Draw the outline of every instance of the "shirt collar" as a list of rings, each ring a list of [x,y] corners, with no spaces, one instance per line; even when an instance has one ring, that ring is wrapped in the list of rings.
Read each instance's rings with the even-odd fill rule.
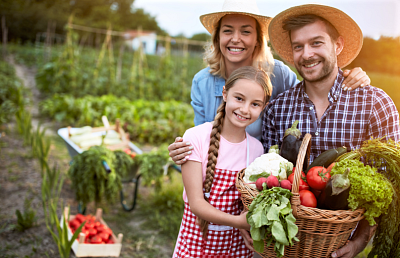
[[[222,96],[223,87],[225,84],[225,79],[219,76],[214,76],[215,84],[215,93],[214,91],[215,96]]]
[[[334,83],[330,90],[328,97],[328,99],[331,103],[337,101],[337,100],[340,96],[342,90],[341,86],[344,80],[343,72],[339,67],[338,69],[338,73]],[[299,83],[300,89],[300,96],[303,96],[303,98],[307,98],[308,100],[308,97],[305,91],[305,85],[304,80]]]

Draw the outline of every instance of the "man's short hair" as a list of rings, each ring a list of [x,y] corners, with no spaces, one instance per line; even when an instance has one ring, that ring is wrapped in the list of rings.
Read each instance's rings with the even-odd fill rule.
[[[291,31],[297,29],[301,28],[309,24],[311,24],[317,21],[322,21],[325,25],[329,36],[331,37],[332,41],[336,41],[340,35],[336,29],[330,22],[323,18],[319,16],[312,14],[307,14],[303,15],[295,16],[290,17],[283,21],[283,25],[282,28],[287,31],[288,31],[290,38],[291,36]]]

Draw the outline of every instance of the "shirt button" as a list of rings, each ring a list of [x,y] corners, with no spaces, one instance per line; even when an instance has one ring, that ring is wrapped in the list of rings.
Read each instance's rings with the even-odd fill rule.
[[[314,134],[317,136],[320,134],[317,132]]]
[[[313,110],[313,107],[308,108],[311,110]]]

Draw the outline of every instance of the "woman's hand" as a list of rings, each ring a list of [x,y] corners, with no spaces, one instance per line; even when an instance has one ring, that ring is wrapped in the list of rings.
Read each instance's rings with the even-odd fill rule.
[[[370,85],[371,81],[368,75],[360,67],[356,67],[351,70],[344,70],[342,75],[346,78],[345,79],[342,84],[342,86],[343,90],[347,91],[348,90],[353,90],[359,87],[363,87],[367,85]]]
[[[187,156],[191,154],[191,149],[192,151],[193,147],[190,142],[183,142],[183,140],[181,137],[177,137],[174,143],[173,143],[168,146],[169,154],[169,155],[175,163],[175,164],[180,165],[184,164],[187,160]]]

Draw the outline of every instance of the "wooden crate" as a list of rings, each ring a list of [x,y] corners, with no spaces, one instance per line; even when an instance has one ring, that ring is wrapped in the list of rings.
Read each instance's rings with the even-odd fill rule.
[[[85,235],[81,232],[77,240],[75,240],[72,246],[72,249],[76,257],[119,257],[121,251],[123,234],[119,233],[117,238],[113,232],[111,237],[115,244],[92,244],[84,243]],[[95,216],[97,220],[108,227],[108,226],[102,218],[102,209],[98,208]],[[61,227],[63,226],[63,222],[64,218],[68,218],[69,208],[65,206],[64,212],[60,220]],[[68,223],[66,223],[68,228],[68,238],[71,239],[73,235]],[[74,219],[76,215],[70,215],[70,220]]]

